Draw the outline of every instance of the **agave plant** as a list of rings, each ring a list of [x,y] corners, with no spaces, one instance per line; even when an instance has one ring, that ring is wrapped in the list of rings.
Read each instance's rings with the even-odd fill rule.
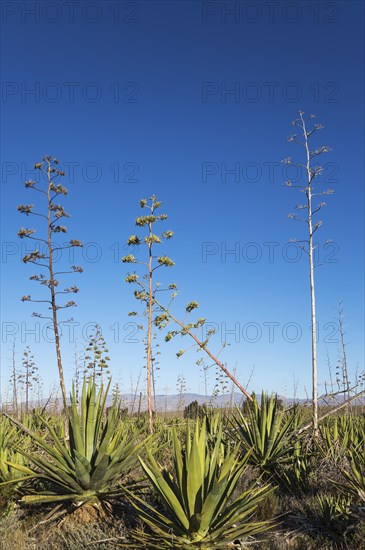
[[[250,463],[260,467],[266,472],[272,472],[280,464],[286,462],[290,462],[294,447],[292,440],[293,432],[297,417],[297,413],[295,409],[289,412],[279,407],[276,395],[269,396],[263,392],[261,398],[261,407],[259,404],[255,395],[248,411],[248,419],[239,409],[237,414],[233,420],[233,426],[232,435],[239,441],[245,453],[251,449],[250,459]]]
[[[26,462],[24,458],[20,453],[10,449],[0,449],[0,486],[8,484],[9,481],[18,485],[23,481],[30,478],[20,471],[18,470],[17,466],[21,468],[25,468]]]
[[[27,462],[21,454],[15,449],[19,443],[19,435],[17,432],[15,427],[12,427],[8,419],[4,417],[0,418],[0,486],[9,480],[20,481],[23,477],[22,473],[12,467],[9,463],[10,462],[23,465]],[[28,449],[31,445],[30,437],[24,437],[21,442],[23,449]]]
[[[34,469],[13,463],[7,462],[9,466],[33,478],[39,478],[45,482],[46,489],[36,494],[28,494],[21,499],[26,503],[38,503],[70,501],[80,506],[86,503],[97,503],[121,494],[128,484],[125,480],[131,470],[138,462],[138,454],[146,444],[146,440],[137,443],[138,432],[134,433],[127,430],[120,429],[118,408],[114,407],[110,408],[103,423],[103,419],[109,384],[105,392],[101,386],[97,393],[95,382],[90,377],[89,381],[84,380],[79,414],[74,387],[71,396],[71,405],[69,413],[69,441],[59,438],[54,429],[46,419],[44,421],[51,444],[37,434],[20,425],[21,429],[27,433],[39,449],[40,453],[25,452],[20,446],[17,450],[35,467]]]
[[[313,474],[313,457],[314,453],[308,448],[308,442],[302,437],[294,442],[292,451],[289,463],[282,464],[275,472],[275,478],[281,487],[293,494],[307,493],[310,489],[310,479]]]
[[[218,430],[214,447],[209,445],[206,421],[197,421],[193,435],[188,424],[185,439],[185,446],[181,445],[174,428],[172,429],[173,439],[173,466],[169,472],[157,463],[150,450],[147,450],[148,460],[139,459],[145,473],[158,496],[163,508],[159,509],[135,495],[131,495],[131,501],[139,516],[150,528],[152,532],[134,531],[133,535],[139,542],[139,547],[158,549],[174,548],[178,549],[195,548],[203,549],[224,548],[235,540],[269,529],[273,524],[268,521],[259,522],[252,519],[257,506],[273,489],[270,485],[255,486],[244,492],[236,499],[232,501],[232,494],[238,481],[245,471],[248,455],[242,459],[239,457],[240,449],[237,444],[233,450],[222,446],[222,427]]]
[[[33,410],[32,413],[22,415],[21,420],[21,424],[26,428],[40,435],[41,435],[48,430],[46,424],[51,425],[58,437],[62,440],[65,436],[65,424],[64,417],[50,414],[49,413]]]
[[[351,514],[351,502],[349,498],[341,495],[332,495],[320,494],[315,496],[316,511],[316,515],[320,522],[326,526],[329,527],[337,521],[340,520],[348,520]]]
[[[1,417],[0,424],[0,515],[5,515],[11,512],[15,503],[15,499],[19,497],[21,489],[28,477],[10,465],[11,463],[19,465],[25,466],[25,459],[21,454],[14,450],[14,444],[16,443],[17,435],[15,429],[11,427],[7,419]]]
[[[341,416],[329,417],[323,424],[320,429],[321,439],[319,443],[319,451],[323,457],[329,457],[336,461],[340,460],[348,451],[357,448],[365,438],[365,424],[363,419],[350,414]]]
[[[349,471],[343,470],[343,474],[346,479],[347,483],[348,484],[344,487],[345,491],[347,489],[349,493],[358,498],[365,504],[365,439],[363,445],[355,450],[350,451],[348,456],[349,460],[350,469]]]

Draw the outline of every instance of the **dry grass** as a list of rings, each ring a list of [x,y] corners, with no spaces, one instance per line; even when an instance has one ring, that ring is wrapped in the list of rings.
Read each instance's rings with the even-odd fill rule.
[[[111,521],[91,521],[89,516],[86,523],[75,517],[70,521],[56,525],[38,525],[41,518],[31,518],[14,514],[0,521],[0,550],[7,550],[60,550],[79,550],[88,547],[100,550],[109,550],[116,547],[116,540],[122,540],[127,531],[123,520],[115,518]]]

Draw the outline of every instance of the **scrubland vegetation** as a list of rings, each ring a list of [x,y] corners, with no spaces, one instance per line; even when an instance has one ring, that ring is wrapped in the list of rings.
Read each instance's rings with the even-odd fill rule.
[[[174,261],[158,249],[174,235],[170,229],[156,234],[155,225],[168,219],[166,214],[160,214],[161,202],[154,196],[140,201],[140,208],[148,213],[135,219],[138,234],[131,235],[126,243],[134,249],[120,260],[134,270],[125,274],[125,282],[135,287],[134,296],[142,307],[141,311],[130,311],[129,316],[141,316],[139,328],[145,335],[147,411],[136,414],[123,408],[118,385],[111,386],[108,351],[98,324],[86,350],[84,373],[77,368],[70,396],[66,392],[58,328],[61,312],[77,305],[68,295],[80,292],[74,284],[62,289],[60,280],[64,274],[82,274],[82,266],[54,267],[54,235],[68,233],[61,220],[70,216],[58,202],[69,191],[59,182],[64,175],[57,159],[48,156],[34,166],[43,176],[24,185],[43,199],[37,212],[33,204],[21,204],[17,210],[26,216],[35,215],[40,224],[35,228],[21,228],[17,235],[23,239],[36,239],[43,243],[45,252],[36,249],[25,256],[23,262],[41,269],[29,278],[40,284],[42,292],[39,296],[24,295],[21,301],[45,303],[46,313],[34,312],[32,316],[51,320],[55,336],[55,347],[63,411],[58,414],[45,405],[42,410],[33,409],[29,401],[30,389],[39,382],[40,376],[29,348],[24,352],[22,372],[18,373],[13,362],[10,380],[13,398],[12,409],[0,413],[0,546],[6,550],[99,548],[173,549],[256,548],[264,549],[365,549],[365,422],[363,393],[364,374],[359,374],[352,388],[349,380],[346,347],[341,323],[342,351],[336,390],[332,384],[325,397],[341,400],[331,409],[322,407],[317,385],[316,317],[313,254],[313,235],[323,222],[314,222],[314,216],[326,204],[312,205],[313,196],[333,194],[331,189],[313,192],[313,183],[321,170],[312,160],[327,151],[328,147],[309,148],[309,137],[323,127],[317,124],[309,131],[301,111],[292,125],[300,128],[304,143],[292,135],[289,140],[304,146],[306,154],[304,168],[306,181],[300,188],[307,200],[289,217],[306,222],[308,230],[307,239],[297,241],[307,248],[309,260],[312,350],[312,390],[311,411],[300,403],[286,405],[275,395],[249,393],[209,346],[215,331],[208,331],[204,340],[199,338],[199,330],[205,323],[204,317],[192,318],[199,306],[195,300],[187,303],[183,320],[173,312],[172,306],[178,290],[174,282],[163,284],[155,279],[157,270],[174,267]],[[201,353],[198,362],[204,370],[212,365],[246,397],[243,406],[223,409],[191,403],[185,410],[184,419],[178,412],[167,416],[156,412],[155,378],[157,337],[161,332],[167,344],[178,335],[185,337]],[[71,239],[63,248],[83,247],[82,241]],[[25,406],[20,406],[19,392],[25,395]],[[186,350],[181,348],[176,354],[179,358]]]
[[[320,437],[313,439],[308,409],[299,406],[283,407],[275,396],[262,395],[234,411],[192,407],[186,409],[190,418],[154,416],[154,434],[149,434],[149,419],[147,414],[121,416],[118,404],[106,409],[107,388],[97,388],[92,377],[84,381],[78,404],[74,388],[68,415],[40,414],[36,411],[23,415],[20,421],[3,414],[0,426],[0,538],[2,547],[8,549],[97,547],[102,548],[242,548],[251,547],[280,549],[289,548],[364,548],[365,522],[365,419],[363,407],[354,407],[344,413],[330,415],[320,423]]]

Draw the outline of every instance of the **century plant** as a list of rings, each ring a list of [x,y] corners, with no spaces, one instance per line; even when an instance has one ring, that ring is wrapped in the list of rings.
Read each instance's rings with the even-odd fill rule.
[[[117,406],[121,401],[122,397],[121,395],[121,391],[118,383],[115,383],[112,389],[112,402],[113,406]]]
[[[349,469],[342,471],[347,483],[342,488],[345,492],[349,493],[354,497],[360,500],[364,507],[365,501],[365,439],[363,439],[359,446],[355,449],[349,450],[348,455]]]
[[[298,431],[303,422],[303,418],[298,409],[294,421],[292,428],[293,433],[291,438],[292,448],[289,455],[289,459],[275,468],[275,477],[279,484],[292,494],[299,494],[308,493],[311,488],[311,478],[314,472],[314,461],[316,454],[311,445],[311,439],[302,435],[298,437]]]
[[[18,374],[17,379],[20,386],[24,388],[25,398],[25,412],[28,413],[29,411],[29,397],[30,391],[33,387],[34,384],[38,384],[40,380],[38,374],[38,368],[34,361],[34,357],[31,352],[31,351],[28,345],[23,352],[22,361],[22,371]]]
[[[140,279],[137,273],[129,273],[125,279],[126,283],[133,283],[137,285],[138,289],[134,291],[135,298],[144,303],[146,308],[145,313],[147,317],[146,342],[147,400],[149,419],[149,427],[151,434],[153,431],[153,414],[152,391],[153,387],[152,374],[153,364],[154,360],[152,347],[153,331],[153,324],[155,312],[155,294],[162,291],[160,283],[154,281],[154,275],[156,270],[162,267],[172,267],[174,263],[171,258],[165,255],[154,255],[155,247],[163,242],[172,238],[173,232],[170,230],[165,231],[158,235],[154,231],[154,227],[157,222],[167,220],[167,214],[158,214],[157,211],[161,206],[161,202],[157,200],[156,196],[152,195],[149,200],[145,199],[140,199],[140,207],[148,211],[147,215],[137,217],[135,221],[136,226],[140,228],[144,228],[146,233],[143,237],[136,235],[131,235],[126,243],[132,247],[144,245],[147,250],[147,261],[139,261],[133,254],[129,254],[121,259],[125,263],[143,265],[146,269],[146,274]],[[167,289],[174,290],[177,286],[172,283]],[[130,312],[130,315],[136,315],[136,312]]]
[[[199,338],[198,333],[203,328],[207,319],[200,317],[194,322],[187,322],[187,319],[193,311],[199,308],[199,303],[196,301],[189,302],[185,308],[186,316],[183,320],[179,320],[172,312],[170,308],[171,303],[167,306],[163,305],[159,300],[155,299],[156,305],[161,309],[161,314],[155,318],[155,325],[160,329],[164,329],[170,322],[176,325],[178,329],[169,330],[164,338],[167,343],[178,335],[183,336],[187,335],[194,341],[191,347],[195,347],[199,351],[203,351],[208,357],[212,364],[217,366],[246,397],[248,400],[252,400],[252,397],[237,379],[218,358],[219,353],[213,354],[208,347],[209,340],[216,332],[214,328],[209,328],[203,333],[203,337]],[[180,349],[176,354],[179,359],[187,350],[185,349]],[[201,358],[196,361],[197,366],[201,364]],[[221,351],[227,345],[223,342]]]
[[[149,443],[149,439],[138,442],[139,432],[126,429],[119,421],[119,407],[110,407],[105,418],[105,406],[110,382],[105,392],[102,386],[97,390],[94,379],[84,380],[79,410],[74,386],[71,395],[71,403],[68,419],[69,439],[61,438],[48,420],[42,419],[48,434],[47,440],[14,419],[10,419],[21,431],[29,436],[40,452],[27,452],[19,445],[15,447],[34,467],[26,467],[8,462],[8,465],[34,479],[41,479],[45,484],[45,489],[34,494],[27,494],[21,499],[26,504],[71,502],[74,507],[90,504],[97,505],[122,494],[126,487],[135,487],[136,482],[130,482],[126,479],[138,461],[138,456]]]
[[[202,340],[198,336],[198,331],[202,329],[206,322],[205,318],[199,318],[194,322],[187,322],[187,317],[200,306],[197,301],[192,301],[187,304],[185,309],[186,313],[185,319],[179,320],[171,311],[171,305],[177,294],[177,287],[175,283],[170,284],[167,288],[162,288],[160,283],[154,283],[154,271],[162,266],[169,267],[174,266],[174,262],[166,255],[155,256],[153,252],[155,246],[172,237],[174,233],[170,230],[166,231],[159,235],[154,234],[153,227],[156,222],[168,219],[166,214],[157,215],[156,210],[162,206],[154,194],[149,200],[141,199],[140,206],[149,210],[149,215],[136,218],[136,226],[146,228],[147,234],[142,238],[137,235],[131,235],[127,242],[129,246],[147,245],[147,262],[138,260],[133,253],[121,258],[124,263],[144,265],[147,269],[147,273],[141,281],[137,273],[129,273],[125,279],[127,283],[135,283],[138,288],[135,292],[135,297],[146,304],[147,324],[146,356],[148,409],[150,422],[150,432],[153,428],[152,391],[152,370],[154,358],[152,352],[152,334],[153,324],[159,329],[163,329],[171,323],[177,325],[177,329],[168,331],[165,337],[166,343],[178,335],[184,336],[189,335],[199,351],[204,351],[212,362],[220,368],[225,374],[240,390],[247,398],[252,399],[249,394],[218,358],[218,354],[214,355],[208,348],[208,343],[215,330],[209,328]],[[160,292],[172,291],[168,304],[164,305],[158,297]],[[182,349],[177,352],[177,357],[181,357],[187,351]],[[137,315],[137,312],[130,312],[130,315]]]
[[[12,389],[12,401],[13,411],[16,417],[18,416],[18,374],[16,366],[15,352],[16,348],[15,343],[15,339],[12,348],[11,369],[10,380],[9,378],[10,385]]]
[[[232,421],[233,429],[231,433],[240,443],[244,453],[251,449],[250,463],[260,467],[265,472],[271,474],[281,465],[290,461],[294,446],[292,441],[293,431],[295,424],[297,414],[295,410],[288,412],[280,406],[276,395],[269,396],[262,391],[260,407],[255,395],[248,409],[248,419],[239,409]]]
[[[42,174],[38,181],[29,180],[25,182],[26,189],[36,191],[42,195],[45,200],[45,213],[35,212],[33,204],[18,205],[18,211],[27,216],[32,215],[42,219],[45,226],[45,233],[44,238],[35,235],[36,230],[31,228],[21,228],[18,232],[19,238],[25,238],[35,241],[35,250],[23,256],[23,263],[28,264],[33,264],[46,272],[30,275],[30,280],[38,282],[49,289],[50,299],[34,299],[29,295],[24,295],[21,301],[47,303],[52,316],[45,316],[37,312],[32,313],[34,317],[51,320],[54,332],[59,378],[64,410],[67,411],[67,398],[61,354],[58,314],[59,310],[76,306],[74,300],[69,300],[61,306],[58,302],[58,296],[73,294],[79,291],[78,287],[74,285],[57,291],[59,285],[58,274],[82,272],[82,268],[74,265],[68,270],[55,271],[56,254],[66,249],[83,246],[80,240],[71,239],[67,244],[55,243],[53,240],[55,236],[59,237],[67,233],[67,228],[62,223],[62,219],[70,217],[61,204],[55,202],[59,198],[68,194],[68,190],[58,181],[65,176],[65,172],[59,169],[59,162],[56,158],[49,156],[44,156],[41,162],[35,163],[34,168]]]
[[[108,363],[111,359],[108,355],[108,351],[104,337],[103,337],[101,328],[99,324],[95,324],[94,330],[87,347],[86,348],[87,355],[85,355],[85,361],[86,365],[85,374],[91,373],[95,381],[98,377],[102,382],[104,371],[107,375],[111,375],[108,369]]]
[[[365,425],[363,420],[360,416],[350,415],[332,416],[324,420],[319,430],[321,436],[318,442],[318,447],[319,451],[323,457],[329,457],[335,462],[342,460],[348,451],[355,450],[365,439]]]
[[[188,422],[183,445],[181,443],[173,426],[172,431],[172,467],[167,469],[158,463],[149,449],[147,453],[147,460],[139,460],[147,477],[162,504],[162,508],[158,509],[138,496],[131,495],[131,501],[139,516],[150,528],[152,534],[140,529],[133,532],[134,538],[148,548],[159,549],[181,549],[194,548],[209,550],[213,548],[226,548],[238,540],[266,530],[272,526],[272,522],[255,520],[254,515],[257,506],[273,490],[271,486],[259,483],[243,492],[234,500],[232,496],[238,482],[245,473],[248,456],[241,458],[239,444],[234,447],[223,444],[222,422],[220,424],[213,443],[210,443],[205,421],[201,425],[198,420],[192,434]]]
[[[292,126],[299,128],[300,136],[293,134],[286,139],[290,142],[296,143],[304,148],[305,162],[301,163],[294,162],[290,156],[283,161],[286,165],[293,165],[305,171],[305,183],[294,183],[290,179],[285,182],[286,186],[299,189],[305,196],[305,202],[296,205],[296,213],[287,215],[288,217],[305,223],[307,227],[306,238],[299,240],[293,238],[292,242],[297,242],[301,248],[307,253],[309,261],[309,271],[311,314],[311,334],[312,374],[313,430],[314,437],[318,437],[318,400],[317,377],[317,355],[316,304],[314,267],[314,252],[318,245],[314,245],[314,235],[323,222],[315,218],[326,204],[322,199],[314,205],[315,198],[333,194],[333,189],[318,191],[317,186],[319,176],[323,173],[323,166],[316,164],[317,158],[331,150],[328,146],[322,146],[311,149],[312,136],[324,127],[320,124],[315,124],[308,129],[308,125],[315,119],[315,115],[304,116],[304,112],[299,110],[299,117],[292,122]]]
[[[275,478],[279,485],[285,488],[289,493],[298,494],[308,493],[311,487],[310,483],[310,479],[313,475],[314,457],[314,453],[309,447],[307,438],[299,437],[294,439],[293,447],[289,455],[289,460],[279,466],[275,472]]]
[[[347,347],[345,339],[344,320],[344,313],[343,304],[340,300],[338,307],[338,316],[339,330],[341,342],[342,354],[338,361],[338,367],[340,367],[342,372],[342,384],[344,394],[348,400],[350,397],[350,384],[348,368],[347,353]]]
[[[177,380],[177,389],[179,398],[178,405],[178,409],[177,409],[179,412],[183,410],[185,406],[185,402],[186,384],[186,380],[183,374],[182,373],[178,375]]]
[[[212,390],[212,392],[210,400],[210,405],[212,406],[216,406],[218,397],[220,393],[220,387],[218,383],[219,377],[218,367],[217,369],[216,367],[215,378],[215,384]]]
[[[15,500],[21,493],[21,489],[27,477],[9,464],[9,462],[18,464],[25,465],[25,458],[13,448],[17,440],[16,430],[11,427],[7,419],[0,417],[0,516],[9,513],[14,507]],[[22,444],[24,447],[27,443],[23,438]]]
[[[216,381],[220,388],[220,394],[222,397],[222,406],[225,407],[227,406],[226,397],[226,391],[228,387],[227,378],[223,372],[217,370],[217,374]]]
[[[195,363],[202,368],[199,370],[201,370],[204,381],[204,393],[206,401],[208,401],[208,393],[209,377],[209,373],[210,365],[206,363],[203,358],[201,358]]]
[[[330,528],[334,531],[336,531],[337,524],[341,522],[346,522],[351,516],[351,501],[348,496],[325,494],[318,494],[311,500],[307,500],[307,508],[310,515],[313,514],[315,518],[323,527]]]
[[[85,357],[81,357],[78,351],[77,344],[76,340],[74,343],[74,351],[73,355],[74,363],[74,375],[73,380],[77,402],[79,403],[80,383],[81,379],[82,365],[82,358],[84,363],[85,363]]]
[[[8,420],[4,418],[1,418],[0,423],[0,483],[8,482],[10,480],[20,480],[23,478],[22,473],[10,465],[9,460],[13,463],[24,464],[24,457],[14,449],[17,442],[17,434],[15,428],[11,426]],[[25,441],[23,440],[21,445],[25,446]]]

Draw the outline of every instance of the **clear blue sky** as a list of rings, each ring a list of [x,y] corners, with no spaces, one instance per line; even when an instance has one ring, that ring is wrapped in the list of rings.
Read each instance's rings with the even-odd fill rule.
[[[181,288],[175,311],[179,314],[187,302],[195,298],[200,304],[200,314],[219,327],[218,337],[211,341],[212,351],[218,351],[226,329],[239,331],[225,338],[230,344],[221,357],[244,385],[254,365],[251,389],[266,389],[292,396],[294,378],[298,383],[299,397],[310,391],[310,313],[308,272],[306,255],[294,262],[296,250],[286,245],[291,237],[304,237],[304,225],[286,218],[302,196],[280,184],[294,173],[284,173],[280,160],[288,156],[303,160],[301,148],[285,141],[299,109],[316,114],[325,127],[315,145],[329,145],[333,150],[322,159],[326,165],[323,186],[336,189],[321,217],[324,224],[317,234],[321,243],[331,238],[335,245],[319,251],[321,266],[316,270],[319,332],[319,381],[327,380],[326,352],[335,366],[339,350],[336,320],[338,299],[343,299],[350,368],[364,368],[364,254],[364,5],[362,1],[330,2],[201,2],[197,1],[75,2],[72,7],[61,2],[3,2],[2,25],[2,392],[5,399],[12,335],[16,331],[17,360],[26,344],[31,347],[47,389],[57,380],[55,351],[41,325],[37,328],[31,314],[37,307],[19,301],[22,294],[40,295],[41,288],[27,278],[34,270],[21,262],[23,242],[15,236],[19,228],[33,223],[16,212],[17,204],[35,202],[37,198],[22,183],[32,177],[32,165],[45,154],[55,155],[64,164],[69,195],[63,202],[70,214],[69,237],[83,240],[87,247],[75,252],[75,262],[84,266],[84,273],[64,281],[80,285],[74,317],[79,351],[84,343],[82,329],[87,323],[100,322],[109,347],[113,375],[127,392],[143,364],[143,347],[127,336],[134,330],[126,313],[137,306],[124,277],[128,269],[118,260],[125,254],[124,243],[134,230],[134,219],[139,213],[138,199],[156,193],[169,217],[166,227],[176,234],[165,250],[177,264],[167,275]],[[194,349],[178,360],[174,353],[189,343],[177,341],[162,346],[157,391],[175,393],[177,374],[184,372],[188,390],[204,392]],[[71,379],[73,346],[66,327],[62,347],[68,384]],[[235,248],[237,255],[225,254]]]

